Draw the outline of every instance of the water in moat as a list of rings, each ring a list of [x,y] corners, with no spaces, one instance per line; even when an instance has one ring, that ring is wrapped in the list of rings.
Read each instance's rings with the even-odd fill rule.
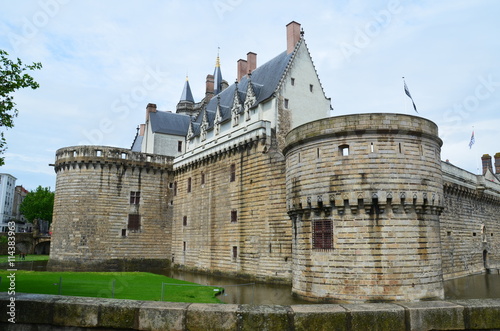
[[[224,287],[226,291],[218,298],[225,303],[244,304],[275,304],[279,305],[310,304],[311,302],[301,300],[291,295],[291,286],[286,285],[254,283],[243,280],[181,271],[161,269],[163,270],[148,270],[151,272],[162,274],[169,277],[188,281],[204,285],[214,285]],[[500,298],[500,274],[478,274],[445,281],[444,284],[445,300],[467,299]],[[42,271],[46,270],[46,261],[36,261],[34,262],[17,262],[15,266],[19,269]]]

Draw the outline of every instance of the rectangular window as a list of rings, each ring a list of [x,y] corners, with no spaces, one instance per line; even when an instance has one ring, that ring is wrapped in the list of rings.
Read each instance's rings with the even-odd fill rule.
[[[140,215],[138,214],[129,214],[128,217],[128,230],[133,231],[139,231],[140,229],[141,224],[140,223]]]
[[[182,144],[183,142],[182,141],[178,141],[178,152],[182,152]]]
[[[314,220],[313,223],[313,249],[318,250],[329,250],[333,249],[333,229],[331,220]]]
[[[238,254],[238,250],[237,246],[233,246],[232,249],[232,255],[233,259],[237,259]]]
[[[187,187],[187,192],[190,193],[191,191],[191,177],[188,178]]]
[[[289,99],[284,99],[284,108],[287,109],[289,108]]]
[[[236,210],[232,210],[231,213],[231,223],[237,223],[238,215],[237,217],[237,212]]]
[[[205,174],[203,171],[201,174],[201,185],[204,185],[205,183]]]
[[[291,85],[294,86],[295,82],[295,78],[291,78]]]
[[[310,92],[313,92],[313,86],[311,83],[309,86]]]
[[[126,232],[127,230],[126,229],[122,229],[121,232],[122,237],[126,237]]]
[[[140,192],[138,191],[131,191],[130,194],[130,204],[138,205],[140,201]]]
[[[236,178],[236,167],[234,163],[232,165],[231,163],[230,170],[230,182],[234,182]]]
[[[173,195],[176,196],[177,194],[177,182],[174,182],[173,187],[173,191],[174,189]]]
[[[185,241],[183,243],[183,250],[185,253],[187,245]]]
[[[349,145],[342,145],[340,146],[339,147],[339,152],[340,156],[348,156],[349,154]]]
[[[183,226],[187,226],[187,216],[183,216]]]

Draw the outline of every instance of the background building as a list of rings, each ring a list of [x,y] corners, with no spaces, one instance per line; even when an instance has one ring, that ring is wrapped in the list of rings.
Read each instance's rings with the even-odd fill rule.
[[[15,187],[16,178],[10,174],[2,173],[0,176],[0,232],[8,232],[7,223],[13,219],[14,205]]]

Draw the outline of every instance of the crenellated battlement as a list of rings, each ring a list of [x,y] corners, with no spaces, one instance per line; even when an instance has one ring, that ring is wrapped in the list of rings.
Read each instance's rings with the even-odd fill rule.
[[[91,167],[95,168],[99,166],[134,167],[138,167],[147,169],[162,170],[170,170],[173,165],[173,157],[153,154],[134,152],[128,149],[104,146],[73,146],[59,149],[56,153],[55,168],[56,173],[61,170],[65,170],[85,167],[87,169]]]
[[[388,192],[380,191],[375,193],[370,192],[334,193],[319,194],[312,196],[302,197],[289,200],[287,208],[289,215],[304,213],[318,213],[322,212],[327,214],[334,213],[341,215],[348,213],[355,214],[374,214],[392,213],[397,214],[405,213],[432,214],[440,215],[443,209],[441,197],[433,192]]]

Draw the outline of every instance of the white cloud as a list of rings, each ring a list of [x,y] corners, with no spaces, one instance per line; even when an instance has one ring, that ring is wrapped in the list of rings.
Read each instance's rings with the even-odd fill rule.
[[[8,131],[9,154],[5,155],[9,169],[24,169],[17,173],[18,182],[30,181],[29,187],[36,186],[36,181],[47,183],[54,182],[54,175],[41,164],[54,158],[54,150],[86,140],[85,134],[98,129],[101,121],[111,119],[115,128],[102,136],[101,143],[129,147],[135,134],[135,127],[143,121],[146,104],[153,101],[161,110],[174,110],[187,72],[196,100],[204,96],[206,75],[213,72],[216,53],[219,46],[224,78],[232,83],[236,76],[236,61],[250,51],[258,53],[258,63],[262,64],[285,49],[285,25],[292,20],[300,21],[305,31],[305,37],[327,96],[331,97],[336,115],[366,112],[405,112],[416,115],[405,103],[401,77],[405,76],[421,116],[431,119],[439,125],[441,134],[446,137],[442,155],[458,166],[474,169],[476,157],[466,154],[471,127],[475,126],[478,137],[472,151],[479,153],[495,153],[493,142],[498,141],[498,132],[492,128],[498,124],[499,93],[497,89],[474,109],[461,116],[460,122],[449,120],[454,105],[473,95],[478,84],[478,77],[492,75],[500,82],[500,71],[496,55],[500,53],[500,39],[495,36],[500,24],[496,16],[500,3],[490,0],[480,2],[468,0],[438,2],[429,0],[414,2],[392,0],[366,1],[242,1],[224,0],[187,2],[150,0],[141,2],[91,1],[64,1],[49,15],[39,1],[22,1],[13,6],[5,6],[0,14],[0,47],[25,62],[40,61],[45,67],[34,75],[42,87],[37,91],[24,90],[16,96],[20,112],[14,129]],[[149,68],[158,68],[166,74],[162,83],[142,96],[139,90]],[[34,17],[45,12],[50,19],[35,26],[32,35],[26,35]],[[357,46],[356,52],[348,60],[340,48],[343,43]],[[14,34],[23,37],[23,42],[14,48],[11,42]],[[126,105],[127,112],[117,110],[127,97],[133,100]],[[402,8],[388,17],[384,16],[390,7]],[[363,44],[362,33],[370,38]],[[19,155],[29,155],[26,160]]]

